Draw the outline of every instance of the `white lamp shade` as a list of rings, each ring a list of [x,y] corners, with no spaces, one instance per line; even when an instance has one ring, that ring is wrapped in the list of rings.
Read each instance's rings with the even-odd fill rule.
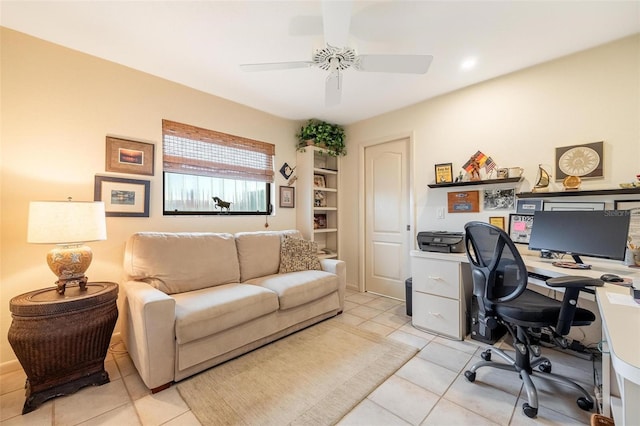
[[[106,240],[106,231],[105,208],[103,202],[48,201],[35,201],[30,203],[29,211],[28,230],[27,242],[32,243],[57,244],[68,244],[102,240]]]

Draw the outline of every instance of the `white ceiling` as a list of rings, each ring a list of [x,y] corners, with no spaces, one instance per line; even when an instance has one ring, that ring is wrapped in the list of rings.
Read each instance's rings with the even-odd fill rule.
[[[347,124],[416,103],[450,91],[626,36],[640,31],[640,1],[400,1],[357,1],[353,4],[349,45],[361,54],[432,54],[434,58],[428,73],[423,75],[367,73],[349,69],[344,72],[342,104],[329,108],[324,105],[324,82],[328,73],[317,68],[256,72],[241,72],[238,64],[249,63],[311,60],[312,51],[323,46],[321,1],[1,1],[0,22],[3,26],[124,65],[285,118],[300,120],[314,117],[341,124]],[[463,72],[459,64],[469,57],[476,57],[477,67]]]

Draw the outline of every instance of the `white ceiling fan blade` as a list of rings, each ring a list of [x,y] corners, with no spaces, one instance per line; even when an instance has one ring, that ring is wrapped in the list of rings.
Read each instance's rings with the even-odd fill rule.
[[[423,74],[427,72],[433,59],[432,55],[359,55],[357,69],[361,71],[370,72],[410,73],[419,74]]]
[[[349,30],[351,19],[352,1],[338,1],[324,0],[322,5],[323,9],[323,27],[325,44],[335,47],[341,48],[348,45]]]
[[[240,67],[243,71],[253,72],[251,71],[264,71],[277,70],[288,69],[305,68],[310,67],[314,65],[314,63],[310,61],[296,61],[294,62],[286,62],[268,63],[246,64],[241,64]]]
[[[338,105],[341,101],[342,83],[342,75],[338,71],[334,71],[327,77],[325,87],[325,106],[329,107]]]

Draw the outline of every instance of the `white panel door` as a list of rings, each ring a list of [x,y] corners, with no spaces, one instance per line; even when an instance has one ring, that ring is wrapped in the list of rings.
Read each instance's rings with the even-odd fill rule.
[[[365,290],[399,299],[405,300],[405,287],[404,280],[409,276],[408,255],[410,233],[409,228],[408,138],[367,147],[365,152]]]

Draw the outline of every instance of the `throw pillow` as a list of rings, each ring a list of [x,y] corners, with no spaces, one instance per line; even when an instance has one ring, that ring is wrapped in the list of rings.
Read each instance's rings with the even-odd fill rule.
[[[297,238],[285,237],[281,243],[280,262],[279,273],[283,273],[310,270],[322,270],[320,261],[317,255],[317,243]]]

